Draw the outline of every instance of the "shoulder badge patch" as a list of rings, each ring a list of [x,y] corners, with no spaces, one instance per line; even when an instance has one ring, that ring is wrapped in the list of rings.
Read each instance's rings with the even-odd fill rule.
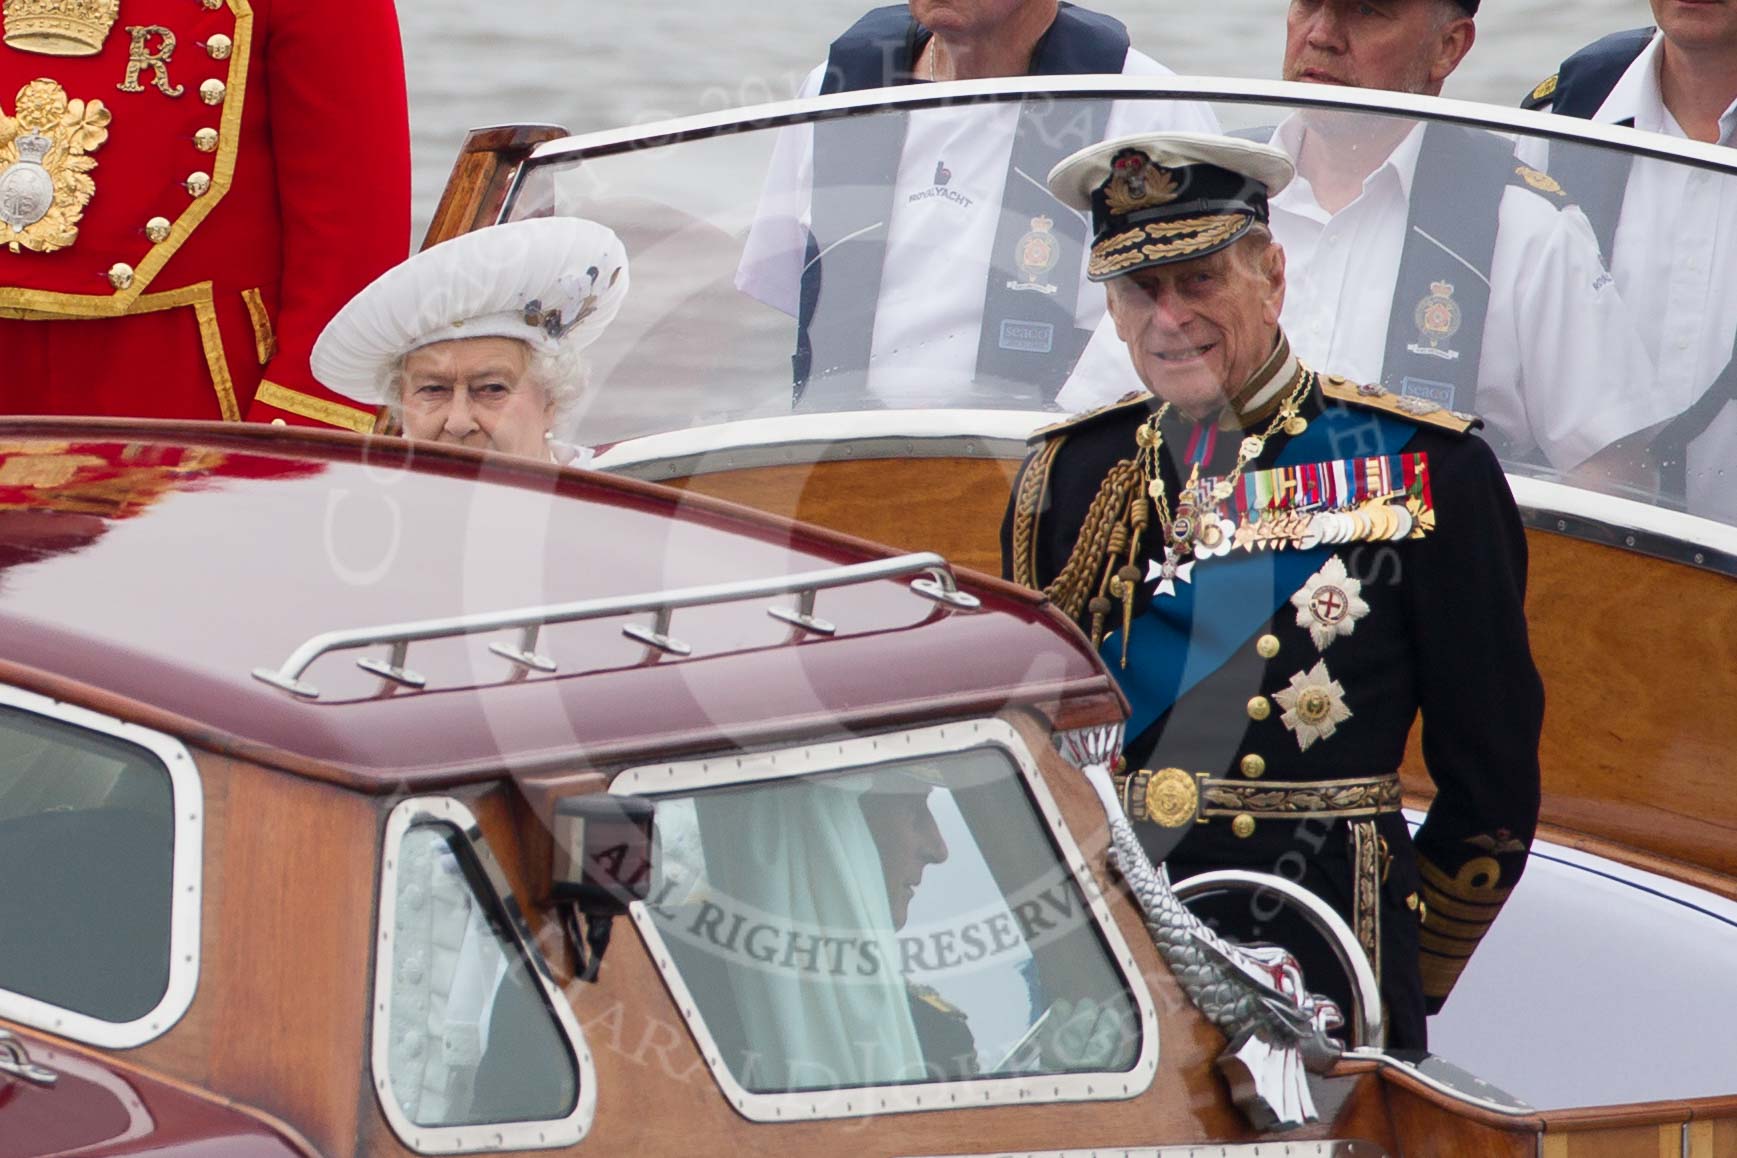
[[[1464,434],[1482,426],[1482,420],[1474,415],[1450,410],[1426,399],[1398,395],[1378,385],[1356,384],[1341,377],[1322,374],[1320,378],[1322,393],[1335,401],[1376,410],[1413,421]]]
[[[1559,74],[1553,74],[1534,87],[1522,103],[1522,107],[1535,109],[1551,101],[1557,90],[1559,81]]]
[[[1112,413],[1121,411],[1137,406],[1144,407],[1153,396],[1144,389],[1130,392],[1114,402],[1075,414],[1055,423],[1039,428],[1027,438],[1028,445],[1034,445],[1047,440],[1060,433],[1072,431],[1094,422]]]
[[[1552,197],[1565,201],[1567,196],[1562,186],[1553,178],[1547,174],[1524,165],[1516,166],[1515,173],[1529,188]]]

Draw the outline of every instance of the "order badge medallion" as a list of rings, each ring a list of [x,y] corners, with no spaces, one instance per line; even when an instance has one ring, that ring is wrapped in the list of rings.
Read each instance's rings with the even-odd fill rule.
[[[1419,332],[1419,342],[1406,347],[1412,353],[1449,360],[1456,360],[1460,357],[1459,351],[1448,348],[1446,344],[1462,326],[1462,310],[1453,299],[1454,287],[1450,282],[1431,282],[1431,293],[1420,301],[1414,311],[1414,320]]]
[[[90,173],[98,163],[88,156],[106,141],[112,115],[100,100],[69,100],[59,83],[41,78],[19,90],[14,117],[0,111],[0,241],[14,253],[24,250],[46,253],[70,247],[77,239],[79,222],[96,188]]]
[[[1007,282],[1007,287],[1012,290],[1037,292],[1050,295],[1057,293],[1058,287],[1042,280],[1058,264],[1060,256],[1059,241],[1053,232],[1054,221],[1045,215],[1031,219],[1032,229],[1019,240],[1016,255],[1021,280]]]

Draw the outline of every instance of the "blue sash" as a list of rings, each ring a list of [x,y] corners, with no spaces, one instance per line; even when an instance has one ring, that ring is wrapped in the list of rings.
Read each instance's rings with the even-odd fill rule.
[[[1148,610],[1134,621],[1124,668],[1121,664],[1121,632],[1112,632],[1103,642],[1099,651],[1132,706],[1125,734],[1131,742],[1162,717],[1182,696],[1224,664],[1324,564],[1335,548],[1320,547],[1310,550],[1250,551],[1197,563],[1190,583],[1177,582],[1175,595],[1154,598]],[[1274,465],[1298,465],[1344,458],[1400,454],[1417,429],[1414,424],[1362,409],[1330,407],[1281,450]]]

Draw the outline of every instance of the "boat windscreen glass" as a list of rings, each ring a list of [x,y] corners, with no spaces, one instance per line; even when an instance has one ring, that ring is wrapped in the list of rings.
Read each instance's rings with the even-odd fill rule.
[[[103,1023],[129,1023],[145,1018],[164,998],[170,979],[175,822],[170,772],[153,752],[118,738],[9,706],[0,708],[0,848],[7,850],[9,884],[0,891],[0,990]]]
[[[1141,1056],[1142,1020],[1088,901],[1039,815],[1015,761],[1003,746],[982,745],[955,751],[858,763],[826,774],[779,778],[658,796],[656,818],[659,869],[644,911],[694,1009],[712,1068],[747,1097],[950,1082],[954,1104],[984,1104],[973,1086],[1053,1075],[1127,1075]],[[916,1092],[914,1108],[946,1106],[948,1098]],[[1098,1096],[1114,1096],[1122,1081],[1100,1081]]]
[[[403,836],[393,867],[394,899],[389,990],[380,1017],[387,1019],[389,1095],[408,1122],[418,1128],[551,1121],[567,1118],[577,1102],[579,1078],[575,1057],[525,956],[456,826],[427,821],[413,825]]]
[[[631,257],[632,290],[623,312],[589,354],[593,387],[566,434],[591,447],[732,422],[826,413],[994,411],[1028,415],[1033,427],[1142,389],[1141,359],[1174,354],[1165,344],[1208,344],[1212,319],[1171,318],[1121,334],[1093,275],[1088,221],[1045,187],[1052,166],[1078,149],[1115,136],[1159,130],[1230,132],[1270,142],[1294,159],[1300,175],[1271,198],[1271,229],[1287,260],[1282,325],[1305,365],[1376,388],[1420,415],[1444,410],[1475,414],[1509,470],[1737,525],[1737,365],[1737,175],[1704,161],[1671,159],[1669,136],[1651,153],[1412,115],[1245,100],[1060,95],[880,109],[602,147],[592,155],[555,152],[527,170],[506,210],[509,218],[557,214],[596,218],[621,234]],[[1187,198],[1157,187],[1138,196]],[[840,423],[841,442],[861,432]]]

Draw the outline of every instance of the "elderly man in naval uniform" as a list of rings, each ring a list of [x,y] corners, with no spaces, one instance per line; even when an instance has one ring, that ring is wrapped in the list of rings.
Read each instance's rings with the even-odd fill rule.
[[[1197,102],[1094,101],[1014,102],[885,114],[787,129],[778,138],[763,197],[736,276],[740,290],[798,319],[793,392],[798,404],[819,408],[1043,405],[1053,399],[1103,312],[1100,296],[1082,290],[1086,224],[1052,199],[1040,179],[1063,155],[1103,137],[1148,129],[1216,130],[1211,111]],[[809,73],[800,96],[939,81],[1094,73],[1160,77],[1172,72],[1130,46],[1126,28],[1113,18],[1059,0],[912,0],[871,11],[833,43],[827,62]]]
[[[1478,414],[1504,457],[1539,459],[1558,470],[1631,479],[1634,472],[1620,450],[1587,462],[1615,442],[1666,420],[1682,407],[1653,388],[1652,366],[1628,308],[1603,266],[1592,230],[1553,180],[1516,160],[1511,141],[1478,129],[1314,109],[1288,117],[1271,137],[1296,163],[1300,177],[1272,203],[1273,231],[1289,256],[1292,288],[1284,321],[1301,355],[1361,381],[1379,382],[1420,408],[1432,406]],[[1475,42],[1478,0],[1290,0],[1283,71],[1286,80],[1436,95]],[[1113,334],[1102,326],[1060,399],[1073,410],[1111,400],[1136,384]]]
[[[0,58],[0,412],[264,421],[370,431],[376,416],[318,385],[307,362],[316,335],[349,296],[405,254],[410,230],[410,148],[403,65],[396,11],[386,0],[5,0]]]
[[[1737,336],[1737,209],[1737,178],[1618,153],[1526,141],[1520,147],[1531,163],[1547,169],[1571,191],[1598,233],[1618,288],[1635,313],[1643,340],[1656,363],[1657,390],[1694,401],[1658,433],[1653,445],[1663,493],[1693,512],[1737,524],[1737,487],[1729,485],[1737,460]],[[1727,0],[1651,0],[1656,27],[1614,33],[1575,53],[1523,103],[1528,107],[1729,147],[1737,146],[1737,4]]]
[[[1293,178],[1291,157],[1271,145],[1221,137],[1175,134],[1117,139],[1075,154],[1049,175],[1056,196],[1093,216],[1089,277],[1106,285],[1109,316],[1141,388],[1123,401],[1038,432],[1002,527],[1005,574],[1045,593],[1088,632],[1131,702],[1121,782],[1124,805],[1140,831],[1192,826],[1168,861],[1176,877],[1228,866],[1286,875],[1329,901],[1355,930],[1379,977],[1393,1047],[1422,1048],[1427,1012],[1437,1010],[1521,874],[1537,820],[1543,696],[1523,617],[1527,543],[1500,465],[1469,419],[1439,408],[1420,414],[1401,395],[1322,374],[1298,358],[1278,322],[1287,295],[1285,254],[1268,232],[1269,206]],[[1399,764],[1420,711],[1425,761],[1438,793],[1414,841],[1400,812]],[[1231,935],[1289,942],[1283,916],[1255,901],[1215,912]],[[1310,988],[1347,1000],[1327,953],[1298,944]]]

